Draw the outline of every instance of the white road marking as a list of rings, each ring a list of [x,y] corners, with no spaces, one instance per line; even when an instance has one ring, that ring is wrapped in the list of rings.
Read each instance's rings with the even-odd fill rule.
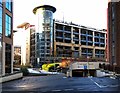
[[[76,88],[79,90],[83,90],[85,88]]]
[[[101,87],[101,85],[100,85],[91,78],[89,79],[94,82],[100,89]]]
[[[112,87],[118,87],[120,85],[101,85],[96,82],[91,78],[89,79],[94,82],[99,88]]]
[[[74,89],[65,89],[63,90],[68,91],[72,90]]]
[[[55,92],[58,91],[63,91],[61,90],[51,90]]]
[[[66,78],[68,77],[64,77],[62,78]]]
[[[109,77],[112,79],[117,79],[114,77]]]
[[[106,85],[106,87],[118,87],[120,85]]]

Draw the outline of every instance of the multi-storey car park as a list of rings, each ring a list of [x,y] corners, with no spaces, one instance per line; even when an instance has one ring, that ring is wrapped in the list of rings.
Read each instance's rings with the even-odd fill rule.
[[[107,33],[105,29],[100,30],[93,28],[80,25],[72,23],[73,22],[68,23],[66,22],[53,19],[53,14],[56,10],[55,7],[47,5],[43,5],[35,8],[34,7],[33,13],[37,15],[37,17],[36,17],[39,24],[36,25],[37,27],[38,28],[32,31],[31,30],[30,43],[30,54],[30,62],[34,63],[34,65],[37,64],[44,64],[42,63],[61,61],[61,59],[73,59],[71,60],[85,58],[89,57],[92,58],[96,58],[103,59],[105,62],[106,58],[106,33]]]
[[[20,57],[24,59],[23,61],[21,58],[22,63],[23,63],[26,65],[32,64],[33,67],[37,67],[36,66],[40,67],[45,63],[60,62],[64,63],[66,62],[68,66],[69,64],[70,66],[71,62],[79,62],[79,64],[77,63],[73,65],[75,73],[77,68],[78,67],[82,67],[79,69],[83,70],[84,69],[88,69],[94,72],[95,73],[93,73],[95,77],[96,69],[99,69],[99,63],[104,63],[107,59],[106,52],[107,32],[105,29],[101,29],[101,30],[76,24],[72,22],[69,23],[64,21],[60,21],[55,19],[53,19],[53,14],[56,10],[55,7],[48,5],[41,5],[43,6],[39,6],[33,9],[33,13],[37,16],[37,24],[33,25],[31,25],[28,23],[24,23],[18,26],[18,28],[25,28],[26,31],[23,31],[23,34],[27,33],[25,36],[25,41],[21,50],[25,56]],[[81,76],[82,76],[86,73],[88,74],[87,72],[83,73],[83,71]],[[92,61],[88,66],[88,61]]]
[[[54,55],[55,57],[72,58],[70,57],[75,58],[79,58],[83,57],[87,58],[88,56],[92,58],[94,57],[95,58],[100,58],[105,59],[106,57],[105,53],[106,45],[106,31],[105,29],[99,30],[98,30],[94,28],[87,27],[71,23],[64,22],[58,21],[54,21]]]

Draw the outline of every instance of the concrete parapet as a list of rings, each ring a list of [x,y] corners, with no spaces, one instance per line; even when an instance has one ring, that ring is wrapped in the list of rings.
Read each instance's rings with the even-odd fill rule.
[[[15,73],[12,74],[8,75],[7,75],[0,77],[0,83],[1,83],[13,80],[18,79],[23,77],[23,73],[19,72]]]

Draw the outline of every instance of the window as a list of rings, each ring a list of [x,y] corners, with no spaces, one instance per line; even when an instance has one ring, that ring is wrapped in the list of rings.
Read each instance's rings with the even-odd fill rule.
[[[86,34],[87,33],[85,29],[81,29],[81,34]]]
[[[6,30],[5,35],[6,36],[11,38],[11,21],[12,21],[10,16],[6,14],[5,18],[6,16],[5,21],[5,28],[6,29],[5,32]]]
[[[12,1],[10,0],[6,0],[6,7],[11,13],[12,9]]]
[[[103,50],[101,50],[101,54],[104,54],[106,52]]]
[[[6,43],[5,46],[6,46],[5,49],[5,69],[6,73],[10,73],[11,71],[11,51],[12,53],[11,49],[11,45]]]
[[[0,7],[0,33],[2,33],[2,7]]]
[[[104,33],[100,33],[101,38],[102,37],[105,37],[105,34]]]
[[[0,4],[2,4],[2,0],[0,0]]]
[[[93,35],[93,32],[90,30],[88,30],[88,35]]]

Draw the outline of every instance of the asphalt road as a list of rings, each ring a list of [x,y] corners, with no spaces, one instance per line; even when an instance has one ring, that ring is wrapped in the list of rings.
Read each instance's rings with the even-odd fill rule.
[[[120,93],[120,79],[115,79],[107,77],[102,78],[92,77],[77,77],[67,78],[63,75],[53,75],[49,76],[35,76],[25,77],[21,79],[8,82],[2,84],[2,93],[85,93],[103,93]]]

